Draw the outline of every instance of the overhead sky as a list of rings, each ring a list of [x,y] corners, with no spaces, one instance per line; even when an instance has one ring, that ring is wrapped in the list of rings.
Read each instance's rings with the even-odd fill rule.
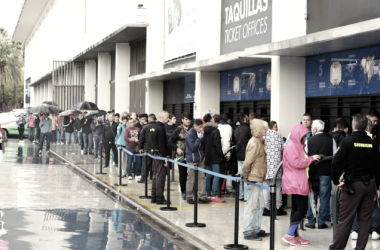
[[[25,0],[0,0],[0,27],[1,27],[8,31],[8,34],[12,37],[20,14],[22,6]]]

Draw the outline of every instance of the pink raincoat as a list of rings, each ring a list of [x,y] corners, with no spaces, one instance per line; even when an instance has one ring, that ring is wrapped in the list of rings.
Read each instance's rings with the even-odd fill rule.
[[[283,194],[294,194],[308,196],[310,193],[310,187],[307,175],[307,167],[314,161],[313,157],[306,156],[305,152],[301,143],[302,137],[309,132],[307,128],[300,124],[296,124],[298,125],[293,126],[290,137],[291,140],[285,148],[283,156],[283,167],[282,188]]]

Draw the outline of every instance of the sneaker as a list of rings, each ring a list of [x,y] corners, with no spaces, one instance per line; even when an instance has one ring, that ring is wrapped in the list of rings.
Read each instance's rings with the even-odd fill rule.
[[[131,175],[130,177],[129,175],[128,180],[132,180],[133,179]]]
[[[188,199],[187,202],[189,204],[194,204],[194,200],[192,199]]]
[[[85,154],[84,153],[83,149],[82,151],[81,149],[81,155]]]
[[[97,157],[96,155],[93,159],[95,160],[99,158]]]
[[[266,208],[264,208],[263,213],[262,215],[265,216],[270,216],[270,210],[269,210]]]
[[[212,202],[206,198],[204,199],[199,199],[198,202],[200,204],[206,204]]]
[[[113,164],[113,168],[117,168],[119,167],[115,164]]]
[[[71,151],[70,154],[75,155],[75,152]]]
[[[94,155],[94,153],[90,152],[89,155]]]
[[[308,223],[307,222],[304,226],[311,229],[315,229],[316,228],[315,225],[312,225]]]
[[[358,237],[358,233],[355,231],[354,230],[351,234],[351,239],[353,240],[357,240]]]
[[[283,242],[288,243],[293,246],[300,246],[301,244],[301,243],[298,238],[297,236],[297,238],[293,236],[290,236],[286,234],[286,236],[285,234],[282,238]]]
[[[136,177],[137,181],[141,180],[141,175]]]
[[[265,237],[270,236],[270,233],[266,233],[264,230],[260,230],[259,234],[258,232],[257,235],[257,236],[261,237]]]
[[[185,200],[186,200],[186,193],[183,193],[182,195],[182,199]]]
[[[379,240],[380,239],[380,235],[375,231],[373,231],[372,234],[372,240]]]
[[[253,233],[248,236],[244,236],[245,241],[246,240],[260,241],[263,239],[261,238],[255,234]]]
[[[296,237],[299,241],[301,244],[302,245],[309,245],[310,243],[310,241],[308,240],[303,239],[300,235],[299,237]]]
[[[211,203],[212,201],[212,197],[206,197],[206,199],[210,201]]]
[[[278,216],[282,216],[287,215],[287,212],[284,210],[283,210],[282,206],[279,210],[278,208],[277,211],[276,215]]]
[[[226,201],[222,199],[217,196],[216,197],[212,197],[211,200],[213,202],[217,202],[222,203]]]
[[[102,168],[109,168],[109,165],[107,165]]]
[[[318,225],[318,229],[324,229],[329,227],[325,224],[321,224],[323,225]]]

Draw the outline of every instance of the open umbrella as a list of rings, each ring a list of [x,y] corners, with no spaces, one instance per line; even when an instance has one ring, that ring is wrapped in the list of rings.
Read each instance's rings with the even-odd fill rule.
[[[45,105],[47,104],[39,106],[38,106],[31,109],[30,112],[33,113],[49,113],[58,114],[58,109],[53,106],[49,105]]]
[[[95,111],[91,111],[85,116],[83,117],[86,119],[93,119],[93,116],[96,115],[99,117],[100,116],[108,114],[105,112],[107,111],[102,110],[99,110]]]
[[[6,124],[18,121],[19,118],[15,117],[12,115],[7,115],[5,116],[1,116],[0,119],[0,124],[2,125],[6,125]]]
[[[58,115],[61,116],[68,116],[72,114],[73,115],[81,114],[82,112],[83,111],[75,110],[67,110],[62,112]]]
[[[72,107],[72,110],[99,110],[99,109],[96,104],[95,104],[91,102],[83,101],[85,102],[81,102],[76,104]]]
[[[59,106],[55,103],[51,101],[44,101],[42,104],[42,105],[46,105],[57,106],[55,107]]]

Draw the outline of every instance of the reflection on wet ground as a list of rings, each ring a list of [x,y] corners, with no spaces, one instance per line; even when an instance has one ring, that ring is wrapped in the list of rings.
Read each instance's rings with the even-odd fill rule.
[[[41,164],[60,165],[61,163],[56,160],[52,155],[47,155],[45,149],[40,157],[38,154],[38,145],[27,142],[23,143],[18,143],[10,139],[6,147],[6,152],[3,156],[1,161],[4,163],[10,163],[33,164]]]
[[[45,155],[38,156],[37,146],[26,142],[22,146],[14,140],[9,140],[5,154],[0,154],[0,194],[0,250],[11,249],[138,249],[194,249],[192,243],[186,248],[186,242],[183,238],[179,240],[181,248],[166,238],[166,236],[177,242],[176,235],[170,232],[153,220],[141,214],[137,211],[121,204],[115,196],[96,188],[83,178],[56,159]]]
[[[2,211],[2,216],[0,224],[0,249],[58,249],[62,248],[75,249],[86,249],[90,250],[105,249],[180,249],[174,244],[170,242],[160,234],[134,215],[124,210],[70,210],[64,209],[42,210],[9,210],[7,209]]]

